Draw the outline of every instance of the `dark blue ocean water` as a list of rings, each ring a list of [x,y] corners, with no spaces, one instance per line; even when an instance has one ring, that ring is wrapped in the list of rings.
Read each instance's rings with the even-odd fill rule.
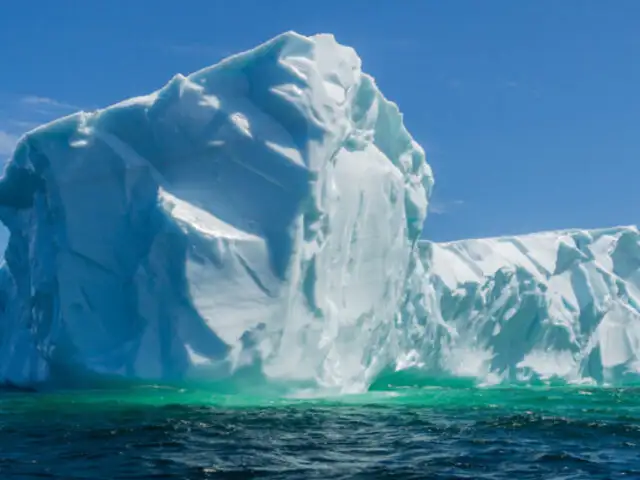
[[[440,386],[383,389],[356,396],[313,398],[286,398],[255,395],[216,394],[203,390],[140,387],[120,390],[52,393],[6,392],[0,395],[0,479],[203,479],[207,478],[352,479],[606,479],[627,478],[640,479],[640,388],[532,387],[487,388],[459,385]]]

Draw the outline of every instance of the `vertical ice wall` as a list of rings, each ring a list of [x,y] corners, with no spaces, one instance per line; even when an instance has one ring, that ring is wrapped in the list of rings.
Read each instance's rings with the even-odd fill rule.
[[[424,329],[421,352],[426,367],[441,374],[472,377],[484,382],[514,382],[553,381],[613,383],[636,381],[640,378],[640,235],[636,226],[596,230],[572,230],[540,233],[524,236],[469,240],[441,244],[421,243],[421,256],[427,268],[424,289],[431,289],[433,304],[419,318],[440,319],[441,326],[435,330]]]
[[[102,373],[149,380],[174,380],[196,375],[224,375],[243,364],[258,363],[268,377],[308,380],[345,389],[360,385],[395,354],[394,323],[414,260],[412,253],[424,220],[432,177],[423,152],[406,131],[397,107],[384,99],[371,78],[363,74],[356,53],[325,34],[309,38],[288,32],[254,49],[187,77],[179,75],[157,92],[92,113],[79,113],[34,130],[21,140],[0,184],[1,217],[11,231],[2,278],[4,308],[0,325],[0,380],[23,384],[44,380],[57,371]]]

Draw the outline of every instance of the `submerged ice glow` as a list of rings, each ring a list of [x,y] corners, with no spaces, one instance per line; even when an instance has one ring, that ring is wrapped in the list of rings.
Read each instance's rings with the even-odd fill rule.
[[[358,56],[326,34],[308,38],[288,32],[261,46],[186,77],[178,75],[158,92],[91,113],[79,113],[32,131],[20,141],[0,183],[0,215],[11,234],[0,279],[3,311],[0,321],[0,381],[23,385],[88,373],[155,382],[224,378],[250,370],[272,381],[295,382],[343,391],[364,391],[383,371],[412,368],[441,375],[469,376],[487,380],[550,379],[616,381],[638,370],[638,305],[640,252],[636,228],[596,232],[561,232],[511,239],[479,240],[440,245],[419,241],[433,179],[423,152],[404,127],[398,108],[384,98],[370,77],[362,73]]]

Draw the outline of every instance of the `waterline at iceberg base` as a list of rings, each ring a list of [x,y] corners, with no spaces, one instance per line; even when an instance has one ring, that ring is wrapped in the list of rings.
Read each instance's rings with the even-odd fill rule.
[[[634,382],[640,370],[640,237],[635,226],[591,231],[572,230],[515,237],[436,244],[420,239],[434,180],[423,151],[406,130],[398,108],[383,97],[372,78],[363,73],[357,53],[326,35],[307,37],[288,32],[260,46],[188,76],[177,75],[162,90],[91,113],[80,112],[34,130],[21,139],[0,183],[0,217],[11,233],[1,277],[0,382],[19,386],[60,385],[74,378],[116,378],[152,383],[215,381],[245,376],[272,384],[303,385],[342,393],[359,392],[407,373],[432,378],[470,378],[481,383],[557,381],[603,383]]]

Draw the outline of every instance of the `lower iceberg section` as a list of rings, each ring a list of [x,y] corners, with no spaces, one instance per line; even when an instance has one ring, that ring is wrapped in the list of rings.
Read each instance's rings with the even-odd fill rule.
[[[462,241],[443,244],[420,243],[421,258],[426,268],[424,291],[414,302],[422,308],[422,318],[414,315],[414,323],[422,324],[425,335],[419,342],[416,364],[438,375],[467,376],[489,383],[550,381],[607,383],[636,382],[640,376],[640,236],[636,227],[587,231],[577,230],[542,233],[524,236]]]

